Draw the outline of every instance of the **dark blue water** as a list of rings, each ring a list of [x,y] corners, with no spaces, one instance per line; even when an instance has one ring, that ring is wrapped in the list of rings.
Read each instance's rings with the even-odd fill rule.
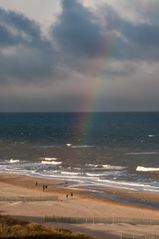
[[[41,143],[42,142],[60,144],[64,144],[68,142],[75,143],[81,142],[87,144],[122,147],[127,147],[127,146],[143,148],[154,148],[158,146],[159,142],[159,113],[92,113],[88,114],[76,113],[0,113],[0,140],[14,142],[21,142],[21,141]],[[85,123],[88,126],[85,128]]]
[[[155,191],[159,192],[159,185],[158,181],[159,175],[159,113],[152,113],[0,113],[0,172],[13,173],[18,173],[36,176],[64,178],[71,181],[71,183],[79,186],[86,185],[93,186],[118,187],[138,190]]]

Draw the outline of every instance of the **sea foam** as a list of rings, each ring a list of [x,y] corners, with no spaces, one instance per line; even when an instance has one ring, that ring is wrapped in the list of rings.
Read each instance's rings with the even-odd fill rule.
[[[137,166],[136,171],[147,172],[152,172],[159,171],[159,168],[145,167],[141,166]]]
[[[50,158],[44,157],[46,158],[42,158],[46,161],[56,161],[58,159],[56,158],[52,157],[54,158]]]
[[[87,176],[92,177],[99,177],[105,175],[103,174],[90,173],[86,173]]]
[[[52,165],[58,165],[62,164],[62,162],[48,161],[43,161],[45,160],[41,161],[41,164]]]
[[[99,165],[91,164],[87,164],[84,166],[89,167],[95,168],[99,167]]]
[[[156,136],[154,135],[149,134],[148,137],[151,138]]]
[[[19,163],[21,161],[19,160],[10,159],[9,162],[12,163]]]
[[[105,165],[102,165],[103,168],[113,170],[122,170],[126,168],[121,166]]]
[[[80,174],[78,173],[72,172],[62,171],[61,174],[64,175],[71,175],[76,176]]]

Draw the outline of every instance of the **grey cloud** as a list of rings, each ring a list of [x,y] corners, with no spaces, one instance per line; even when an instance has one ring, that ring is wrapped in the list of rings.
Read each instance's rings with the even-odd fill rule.
[[[132,23],[126,22],[124,22],[123,25],[124,29],[122,33],[124,34],[126,38],[130,40],[130,41],[135,43],[139,45],[150,47],[159,47],[159,26],[155,25],[152,25],[147,23],[139,24],[137,25]]]
[[[122,60],[130,60],[135,61],[133,60],[155,61],[159,59],[159,28],[158,21],[152,22],[150,20],[152,16],[152,10],[150,14],[145,15],[145,22],[137,21],[133,22],[128,19],[123,15],[119,15],[119,13],[111,6],[106,3],[101,12],[103,16],[105,23],[105,27],[104,31],[112,31],[112,32],[116,31],[118,34],[114,35],[112,48],[114,49],[113,52],[112,57]],[[138,7],[138,1],[135,1],[129,5],[134,4]],[[156,12],[154,8],[154,13]]]
[[[21,14],[11,11],[7,11],[3,9],[0,9],[0,76],[1,80],[6,79],[27,80],[36,80],[41,77],[47,77],[52,76],[54,68],[56,51],[50,41],[42,36],[41,30],[39,25]]]
[[[51,27],[51,34],[47,37],[42,35],[41,28],[36,22],[21,14],[11,11],[0,9],[0,110],[22,110],[64,110],[89,110],[90,105],[85,104],[89,98],[91,104],[91,99],[97,98],[96,91],[96,87],[103,92],[99,97],[98,111],[108,109],[119,110],[140,109],[144,106],[147,109],[158,109],[158,75],[159,45],[158,41],[159,37],[159,30],[158,25],[153,22],[134,22],[127,19],[115,11],[115,9],[107,4],[103,6],[102,12],[89,9],[83,5],[80,1],[72,0],[61,0],[61,12],[56,21]]]
[[[6,27],[2,25],[0,25],[0,47],[12,46],[17,45],[18,41],[19,43],[18,37],[16,37],[12,34],[10,32],[7,28],[6,30]]]
[[[131,10],[133,9],[135,13],[138,17],[140,19],[144,22],[149,22],[153,24],[159,25],[159,13],[158,15],[159,9],[159,1],[157,0],[132,0],[134,1],[129,1],[129,7]]]
[[[70,76],[72,71],[79,71],[85,74],[92,61],[109,58],[118,60],[147,61],[159,60],[159,26],[151,23],[134,23],[129,21],[125,18],[115,11],[115,9],[107,4],[104,5],[99,17],[99,11],[94,12],[86,7],[78,0],[61,0],[61,12],[56,21],[51,27],[51,33],[48,38],[44,37],[41,32],[41,28],[36,22],[21,14],[11,11],[0,9],[0,81],[7,81],[7,79],[31,80],[36,81],[42,79],[58,79],[59,69],[70,69]],[[121,69],[112,72],[108,70],[108,74],[117,75]],[[130,72],[127,69],[126,75]],[[122,69],[122,74],[125,74]]]
[[[9,46],[13,45],[24,44],[29,45],[33,44],[33,42],[42,42],[41,35],[40,27],[33,21],[29,19],[23,15],[12,11],[7,11],[3,9],[0,9],[0,29],[1,31],[0,44],[3,43],[4,45],[4,40],[5,40],[7,45],[8,40],[10,44]]]
[[[159,60],[159,26],[147,24],[140,24],[142,23],[134,24],[134,23],[123,20],[121,22],[121,28],[120,33],[122,36],[117,39],[118,43],[117,47],[115,51],[115,55],[114,56],[121,59],[126,59],[134,61],[135,60],[150,61],[154,61]]]
[[[115,58],[119,60],[126,60],[126,59],[134,61],[139,60],[151,61],[159,59],[159,26],[148,22],[143,23],[137,22],[133,22],[119,15],[119,13],[111,6],[107,4],[103,5],[103,8],[100,12],[100,16],[96,14],[89,9],[83,6],[80,1],[72,0],[67,1],[63,0],[61,2],[62,10],[56,23],[52,29],[53,36],[61,52],[62,58],[65,64],[69,65],[69,66],[78,70],[83,70],[87,65],[88,58],[90,60],[98,58]]]
[[[58,19],[57,24],[53,27],[52,31],[57,43],[61,50],[69,54],[73,54],[78,57],[78,56],[91,57],[97,57],[102,51],[105,47],[105,37],[99,22],[95,15],[88,9],[82,5],[79,1],[73,0],[62,0],[61,3],[62,8],[62,12]]]

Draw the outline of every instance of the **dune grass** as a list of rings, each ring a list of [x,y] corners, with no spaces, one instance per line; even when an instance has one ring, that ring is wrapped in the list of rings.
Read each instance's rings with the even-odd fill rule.
[[[65,229],[53,228],[44,226],[36,223],[32,223],[18,220],[13,218],[4,216],[0,216],[0,238],[3,239],[51,239],[92,239],[94,238],[84,235],[85,234],[74,233],[69,230]]]

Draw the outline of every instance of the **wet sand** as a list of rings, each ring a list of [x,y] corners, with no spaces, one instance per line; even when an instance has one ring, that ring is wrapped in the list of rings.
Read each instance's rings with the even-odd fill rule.
[[[159,209],[149,209],[139,205],[112,201],[108,199],[94,195],[90,195],[87,191],[68,188],[66,183],[61,180],[46,179],[8,174],[0,174],[0,213],[6,215],[10,215],[22,218],[26,218],[28,220],[34,220],[43,223],[46,216],[81,217],[109,218],[113,218],[140,219],[159,219]],[[106,238],[106,235],[110,234],[118,237],[123,233],[142,235],[148,234],[159,235],[159,225],[134,225],[127,223],[97,224],[83,224],[79,225],[67,224],[51,224],[58,225],[64,228],[69,228],[76,231],[86,232],[87,234],[96,236],[99,238]],[[154,193],[139,193],[131,191],[113,189],[109,188],[104,190],[109,194],[121,196],[127,198],[140,199],[155,202],[159,201],[159,195]],[[43,185],[48,185],[47,189],[43,190]],[[54,196],[59,198],[56,200],[50,200]],[[29,197],[34,200],[24,200]],[[72,191],[73,193],[73,197],[69,196]],[[36,200],[35,198],[41,198],[41,201]],[[14,201],[13,198],[20,198]],[[65,195],[69,194],[68,199]],[[38,185],[35,184],[37,180]]]

